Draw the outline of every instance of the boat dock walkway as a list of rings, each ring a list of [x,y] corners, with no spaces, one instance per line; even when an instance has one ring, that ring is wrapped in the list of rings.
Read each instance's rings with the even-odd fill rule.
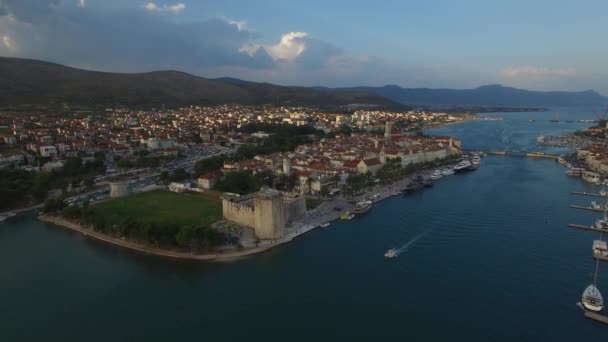
[[[587,310],[585,310],[585,317],[605,324],[608,324],[608,316],[606,316]]]
[[[594,258],[602,261],[608,261],[608,257],[604,256],[599,256],[593,255]]]
[[[569,227],[574,228],[593,231],[606,233],[608,231],[606,230],[599,229],[592,226],[589,226],[577,224],[568,224]]]
[[[574,191],[576,192],[572,192],[572,194],[579,195],[588,196],[597,197],[608,198],[608,195],[602,195],[598,193],[592,193],[582,192]]]
[[[603,212],[607,210],[606,209],[602,209],[598,208],[589,207],[574,205],[570,205],[570,208],[572,208],[586,210],[599,212]]]

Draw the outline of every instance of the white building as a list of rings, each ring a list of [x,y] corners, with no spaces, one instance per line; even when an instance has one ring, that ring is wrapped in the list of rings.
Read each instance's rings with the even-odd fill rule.
[[[56,148],[57,147],[48,145],[46,146],[40,146],[40,148],[39,148],[41,156],[46,157],[54,157],[58,155],[58,153]]]

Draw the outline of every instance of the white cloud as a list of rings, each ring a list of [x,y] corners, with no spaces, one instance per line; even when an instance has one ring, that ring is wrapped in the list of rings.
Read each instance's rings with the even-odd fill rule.
[[[177,3],[173,5],[159,5],[153,2],[148,2],[144,7],[146,10],[156,12],[170,12],[176,14],[177,14],[185,10],[186,6],[184,3]]]
[[[515,67],[509,67],[499,71],[499,75],[503,77],[510,78],[516,78],[539,77],[552,77],[573,76],[577,76],[577,70],[573,68],[550,68],[546,67],[526,66],[519,66]]]
[[[241,53],[243,53],[248,55],[252,58],[262,46],[258,44],[251,42],[246,42],[237,50]]]
[[[230,24],[235,25],[239,31],[247,30],[247,22],[246,20],[242,20],[238,21],[239,20],[234,20],[227,18],[226,17],[226,21]]]
[[[7,49],[12,52],[16,51],[16,44],[14,40],[11,36],[7,35],[3,35],[2,38],[2,45]]]
[[[78,3],[78,7],[83,8],[85,8],[87,4],[86,5],[86,0],[79,0]]]
[[[278,44],[270,46],[266,46],[265,48],[270,56],[275,60],[293,61],[306,50],[307,46],[304,38],[309,35],[305,32],[290,32],[282,35],[280,42]]]

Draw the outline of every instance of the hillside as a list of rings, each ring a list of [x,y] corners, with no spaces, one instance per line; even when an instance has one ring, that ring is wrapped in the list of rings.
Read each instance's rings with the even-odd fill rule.
[[[598,105],[608,104],[608,98],[590,90],[579,92],[554,91],[548,92],[523,90],[499,85],[489,85],[471,89],[460,90],[452,89],[404,88],[393,85],[389,85],[381,87],[362,87],[340,88],[336,90],[352,92],[357,91],[373,93],[403,104],[431,106],[473,106],[496,107],[528,107],[561,106]]]
[[[339,91],[299,87],[286,87],[263,83],[245,82],[232,82],[208,79],[176,71],[161,71],[131,74],[102,72],[83,70],[52,63],[34,60],[0,57],[0,102],[4,109],[28,105],[39,106],[54,104],[65,104],[79,106],[107,106],[120,105],[150,107],[164,105],[170,106],[183,105],[201,105],[226,103],[337,106],[359,103],[386,106],[398,106],[397,104],[380,96],[358,91]]]

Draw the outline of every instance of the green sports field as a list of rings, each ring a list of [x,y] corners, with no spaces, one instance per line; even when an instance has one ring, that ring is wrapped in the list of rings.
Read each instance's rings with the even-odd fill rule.
[[[97,214],[101,214],[112,222],[118,223],[129,217],[141,222],[146,222],[162,224],[170,223],[181,225],[192,225],[204,222],[209,223],[220,220],[222,216],[222,208],[220,200],[207,198],[194,194],[189,194],[177,193],[161,190],[157,190],[133,195],[123,198],[115,199],[89,207]]]

